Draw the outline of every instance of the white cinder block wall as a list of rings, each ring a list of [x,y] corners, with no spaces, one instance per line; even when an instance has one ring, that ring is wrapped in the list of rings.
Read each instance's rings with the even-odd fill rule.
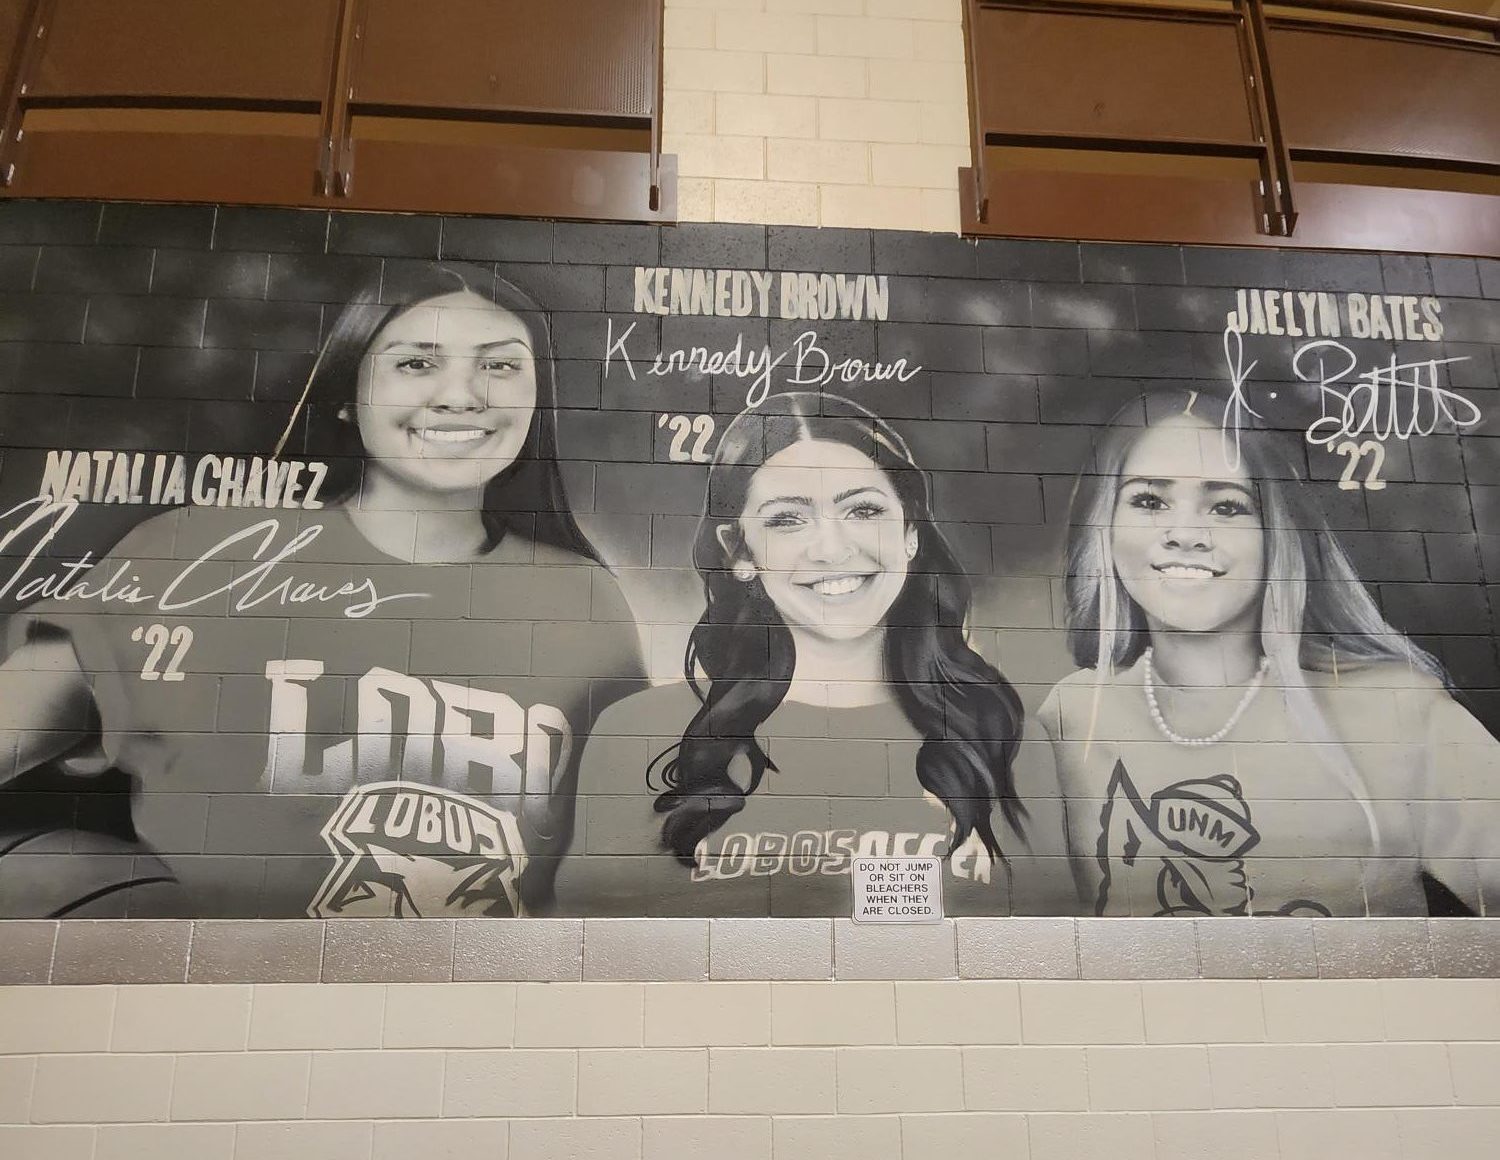
[[[8,987],[0,990],[0,1156],[7,1160],[637,1160],[935,1160],[966,1155],[1038,1160],[1493,1160],[1500,1152],[1500,980],[1185,980],[1164,981],[328,983]],[[968,161],[959,0],[667,0],[666,149],[679,155],[683,220],[953,231],[957,228],[956,169]]]
[[[968,124],[960,0],[666,0],[665,148],[679,157],[679,209],[683,220],[957,232],[957,168],[968,164]]]
[[[7,1160],[504,1160],[938,1160],[959,1155],[1039,1160],[1494,1160],[1500,1135],[1500,980],[1325,980],[544,983],[161,985],[10,988],[0,991],[0,1153]]]

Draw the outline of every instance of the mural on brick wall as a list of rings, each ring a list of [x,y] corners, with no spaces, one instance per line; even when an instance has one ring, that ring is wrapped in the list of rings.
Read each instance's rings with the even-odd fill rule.
[[[1319,915],[1481,913],[1500,904],[1500,687],[1490,593],[1500,570],[1500,442],[1493,429],[1500,340],[1500,266],[1460,259],[962,240],[928,235],[728,226],[624,227],[194,207],[13,203],[0,206],[0,594],[7,623],[0,687],[0,915],[23,916],[849,915],[854,857],[939,857],[947,914]]]

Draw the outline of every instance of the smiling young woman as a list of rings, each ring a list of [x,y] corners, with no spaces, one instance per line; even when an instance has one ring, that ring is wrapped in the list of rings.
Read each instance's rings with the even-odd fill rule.
[[[521,318],[472,290],[464,289],[424,300],[390,319],[376,335],[360,365],[353,418],[366,456],[358,506],[363,512],[432,510],[435,502],[450,510],[479,516],[484,485],[518,460],[537,411],[537,380],[534,338]],[[463,545],[456,543],[447,555],[463,552]]]
[[[8,752],[19,755],[0,780],[57,756],[75,773],[119,768],[137,783],[131,819],[146,850],[155,850],[186,890],[185,913],[233,917],[510,915],[549,909],[556,862],[571,837],[577,753],[594,714],[641,675],[636,629],[619,589],[569,512],[556,458],[553,365],[548,320],[533,301],[487,268],[403,263],[398,276],[360,292],[330,327],[281,445],[328,467],[317,511],[191,506],[155,516],[134,529],[96,569],[134,576],[142,601],[47,600],[14,619],[12,652],[1,670]],[[186,612],[161,598],[187,572],[201,598]],[[170,646],[164,659],[147,651],[156,632]]]
[[[1247,423],[1234,437],[1213,420],[1224,408],[1210,391],[1159,390],[1128,406],[1103,434],[1073,493],[1066,582],[1069,643],[1080,670],[1054,687],[1040,715],[1054,747],[1066,807],[1069,849],[1080,894],[1099,914],[1412,914],[1426,911],[1421,873],[1434,875],[1478,911],[1485,878],[1494,889],[1500,848],[1482,808],[1465,809],[1464,780],[1500,769],[1500,746],[1452,696],[1439,663],[1384,620],[1271,431]]]
[[[1013,769],[1023,729],[1020,703],[1009,683],[965,639],[971,597],[967,580],[932,517],[929,482],[894,429],[854,402],[813,392],[771,396],[730,423],[715,452],[693,554],[706,599],[684,659],[685,682],[659,687],[618,703],[602,717],[584,755],[579,788],[590,823],[559,875],[559,909],[565,913],[848,914],[852,903],[848,875],[852,856],[939,856],[947,865],[947,905],[951,913],[1007,913],[1012,892],[1004,859],[1022,849],[1020,804]]]

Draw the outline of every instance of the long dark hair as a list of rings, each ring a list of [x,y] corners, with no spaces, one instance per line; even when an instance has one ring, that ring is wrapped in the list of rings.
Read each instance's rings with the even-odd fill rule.
[[[289,425],[283,443],[300,422],[303,449],[307,455],[327,461],[329,470],[321,495],[330,504],[357,493],[363,477],[365,451],[355,424],[348,414],[356,405],[360,367],[378,333],[396,317],[431,299],[467,291],[513,314],[527,329],[536,370],[537,400],[527,437],[515,462],[492,477],[484,487],[480,513],[486,535],[485,551],[494,548],[512,531],[601,563],[600,557],[571,515],[557,462],[555,369],[550,327],[544,310],[524,291],[497,275],[492,267],[435,263],[387,264],[379,278],[364,285],[340,312],[322,344],[297,415]]]
[[[1014,827],[1025,814],[1015,794],[1012,770],[1024,718],[1021,703],[1011,684],[964,639],[971,598],[968,580],[932,519],[929,478],[916,466],[904,441],[881,419],[853,402],[832,396],[800,392],[769,396],[757,409],[743,412],[725,429],[710,467],[706,505],[694,543],[694,563],[703,582],[706,605],[685,652],[685,674],[701,703],[678,744],[654,760],[648,778],[660,767],[663,844],[685,865],[693,866],[697,845],[739,811],[773,765],[755,734],[786,696],[797,664],[793,636],[759,580],[740,582],[730,569],[743,548],[738,521],[754,474],[768,459],[799,440],[825,440],[856,448],[886,474],[903,506],[908,526],[917,529],[917,548],[906,582],[886,617],[885,668],[889,685],[903,713],[923,738],[916,760],[917,780],[948,807],[955,826],[953,849],[977,832],[991,857],[1003,857],[990,818],[996,802]],[[729,771],[739,761],[749,770],[744,789]],[[728,528],[730,551],[720,539],[720,528]]]

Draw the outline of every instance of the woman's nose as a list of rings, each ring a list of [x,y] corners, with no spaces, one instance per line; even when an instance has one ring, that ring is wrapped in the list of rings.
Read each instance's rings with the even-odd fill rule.
[[[821,563],[837,563],[847,558],[851,549],[841,521],[837,519],[824,519],[816,520],[808,551],[809,558]]]
[[[1177,523],[1164,527],[1162,533],[1164,546],[1181,550],[1209,550],[1213,546],[1211,530],[1208,526],[1194,526]]]
[[[485,407],[486,391],[486,379],[479,359],[447,358],[442,364],[433,379],[433,391],[429,401],[430,406],[442,409],[475,410]]]

